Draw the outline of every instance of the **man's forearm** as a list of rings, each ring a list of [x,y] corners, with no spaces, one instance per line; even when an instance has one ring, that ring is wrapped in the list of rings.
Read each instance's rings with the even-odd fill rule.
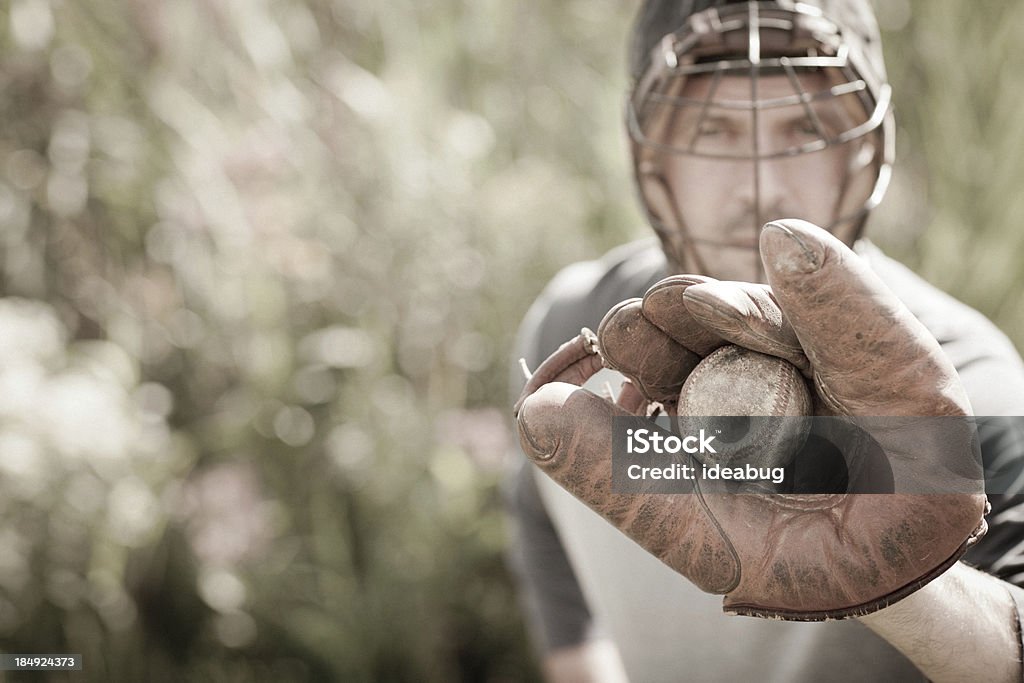
[[[950,570],[907,598],[885,609],[860,618],[863,623],[903,653],[934,682],[974,680],[983,675],[986,681],[1022,681],[1021,648],[1017,610],[1005,583],[995,577],[957,562]]]
[[[546,655],[542,663],[544,676],[549,683],[629,683],[615,644],[605,640],[593,640],[579,645],[556,650]]]

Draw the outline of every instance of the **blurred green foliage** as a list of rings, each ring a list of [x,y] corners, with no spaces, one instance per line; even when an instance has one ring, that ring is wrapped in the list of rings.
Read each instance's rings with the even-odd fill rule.
[[[507,368],[512,334],[528,304],[557,268],[644,233],[633,199],[619,117],[626,82],[622,48],[634,4],[601,0],[522,4],[491,0],[376,3],[369,0],[15,0],[0,6],[0,590],[0,648],[9,652],[78,652],[85,656],[84,680],[519,680],[537,677],[500,552],[504,542],[498,488],[507,449]],[[872,234],[932,279],[995,318],[1020,346],[1024,340],[1022,238],[1013,221],[1022,200],[1020,51],[1012,49],[1024,27],[1024,8],[1012,2],[939,3],[888,1],[882,15],[901,125],[899,174]]]
[[[1024,117],[1024,55],[1014,45],[1024,26],[1024,5],[989,0],[967,3],[898,0],[877,3],[899,127],[895,184],[871,225],[872,236],[930,281],[989,316],[1020,349],[1024,349],[1024,232],[1021,228],[1024,200],[1019,188],[1024,178]]]

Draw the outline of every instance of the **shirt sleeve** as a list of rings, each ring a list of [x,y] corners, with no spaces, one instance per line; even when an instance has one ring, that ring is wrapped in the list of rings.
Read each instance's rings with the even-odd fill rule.
[[[538,652],[546,653],[559,648],[577,645],[599,635],[592,616],[557,532],[542,502],[530,464],[523,461],[505,483],[505,502],[511,534],[507,552],[509,564],[518,584],[520,600],[531,636]]]
[[[992,509],[988,516],[988,532],[964,557],[965,562],[1024,589],[1024,416],[978,418],[978,430],[986,478],[986,489]]]

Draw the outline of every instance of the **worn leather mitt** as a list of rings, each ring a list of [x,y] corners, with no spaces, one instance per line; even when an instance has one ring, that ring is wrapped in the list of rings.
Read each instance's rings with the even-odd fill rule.
[[[707,493],[696,483],[691,494],[615,494],[611,488],[612,418],[643,413],[652,400],[672,406],[693,369],[713,350],[729,343],[788,360],[803,372],[813,390],[815,412],[868,420],[880,415],[913,421],[920,416],[969,416],[971,408],[955,372],[928,331],[849,248],[824,230],[798,220],[766,225],[759,244],[770,286],[723,282],[692,276],[675,276],[658,283],[640,300],[625,301],[608,314],[596,337],[587,331],[561,347],[533,374],[515,407],[522,448],[542,471],[646,549],[706,592],[724,595],[724,611],[743,615],[809,621],[869,614],[903,598],[946,570],[984,533],[987,502],[974,467],[970,430],[955,430],[939,439],[908,438],[905,430],[880,428],[870,433],[891,463],[897,479],[948,475],[948,467],[928,469],[938,448],[963,456],[965,476],[956,493],[834,494],[797,495]],[[616,404],[578,387],[601,367],[601,359],[630,377]]]

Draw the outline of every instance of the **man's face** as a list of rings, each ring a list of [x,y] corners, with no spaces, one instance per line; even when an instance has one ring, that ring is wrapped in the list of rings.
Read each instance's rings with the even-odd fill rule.
[[[827,228],[847,209],[841,206],[850,178],[865,166],[864,141],[829,146],[817,151],[757,161],[753,159],[815,143],[853,127],[865,119],[863,107],[852,97],[824,98],[808,103],[774,107],[764,105],[780,98],[793,98],[796,92],[789,76],[780,73],[760,75],[755,96],[750,77],[723,75],[715,86],[711,75],[691,76],[674,96],[698,104],[711,96],[716,103],[754,101],[763,103],[755,118],[749,109],[694,105],[680,107],[665,123],[661,135],[673,148],[690,150],[692,154],[663,154],[659,166],[667,192],[646,193],[656,213],[662,218],[668,233],[662,237],[678,269],[695,270],[720,279],[756,281],[763,279],[757,247],[760,230],[765,222],[781,218],[800,218]],[[822,71],[799,75],[800,88],[806,93],[820,93],[832,86]],[[849,243],[854,238],[852,224],[841,227],[837,235]]]

